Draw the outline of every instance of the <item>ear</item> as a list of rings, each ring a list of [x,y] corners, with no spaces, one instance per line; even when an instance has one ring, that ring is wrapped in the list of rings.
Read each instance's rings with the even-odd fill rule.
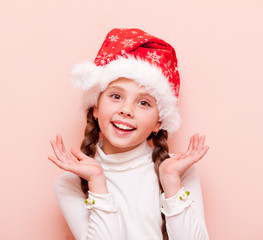
[[[98,119],[98,109],[95,105],[93,108],[93,115],[95,119]]]
[[[153,130],[153,132],[158,132],[160,130],[161,122],[158,121],[155,126]]]

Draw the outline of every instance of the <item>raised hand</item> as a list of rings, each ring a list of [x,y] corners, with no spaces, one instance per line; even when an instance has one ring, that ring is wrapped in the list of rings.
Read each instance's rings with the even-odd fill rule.
[[[105,193],[106,181],[103,170],[100,164],[94,159],[86,155],[76,148],[71,148],[71,153],[67,152],[63,143],[63,138],[59,135],[56,136],[56,141],[52,139],[50,142],[54,152],[55,156],[51,155],[47,158],[60,168],[73,173],[87,180],[88,181],[89,189],[94,192],[101,192],[101,190]]]
[[[159,167],[159,171],[160,179],[162,186],[164,190],[169,196],[173,194],[171,191],[178,191],[181,187],[181,179],[182,175],[186,172],[186,170],[196,163],[205,155],[209,148],[208,146],[204,146],[205,140],[205,136],[199,137],[199,134],[195,134],[190,138],[190,142],[187,149],[185,153],[176,153],[171,157],[163,161]]]

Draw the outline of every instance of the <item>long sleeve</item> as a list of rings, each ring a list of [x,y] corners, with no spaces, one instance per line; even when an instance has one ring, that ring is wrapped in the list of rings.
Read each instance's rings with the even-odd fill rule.
[[[166,199],[164,198],[164,194],[161,195],[161,200],[162,206],[161,210],[164,214],[166,219],[166,226],[169,238],[169,240],[208,240],[209,238],[208,233],[206,227],[204,215],[202,195],[201,190],[200,183],[197,172],[194,165],[184,174],[182,180],[183,188],[175,195],[170,198]],[[186,191],[190,191],[190,195],[186,198],[181,200],[180,195]]]
[[[106,194],[96,194],[89,191],[89,197],[95,201],[95,204],[87,205],[84,203],[85,197],[81,189],[80,182],[80,178],[75,174],[67,172],[58,178],[55,184],[55,192],[64,216],[76,240],[113,240],[111,239],[122,240],[122,235],[121,222],[116,204],[112,193]]]

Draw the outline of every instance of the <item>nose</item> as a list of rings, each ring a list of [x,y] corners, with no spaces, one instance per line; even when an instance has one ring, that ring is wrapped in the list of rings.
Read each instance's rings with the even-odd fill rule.
[[[128,117],[133,118],[134,116],[133,108],[132,108],[131,104],[127,103],[123,103],[120,109],[119,110],[119,114],[125,117]]]

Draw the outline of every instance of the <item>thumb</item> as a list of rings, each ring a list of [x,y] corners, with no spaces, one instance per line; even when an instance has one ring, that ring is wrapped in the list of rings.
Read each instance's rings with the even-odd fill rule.
[[[86,158],[88,158],[88,156],[86,155],[80,150],[76,147],[72,147],[70,151],[71,151],[71,152],[78,160],[82,160]]]

